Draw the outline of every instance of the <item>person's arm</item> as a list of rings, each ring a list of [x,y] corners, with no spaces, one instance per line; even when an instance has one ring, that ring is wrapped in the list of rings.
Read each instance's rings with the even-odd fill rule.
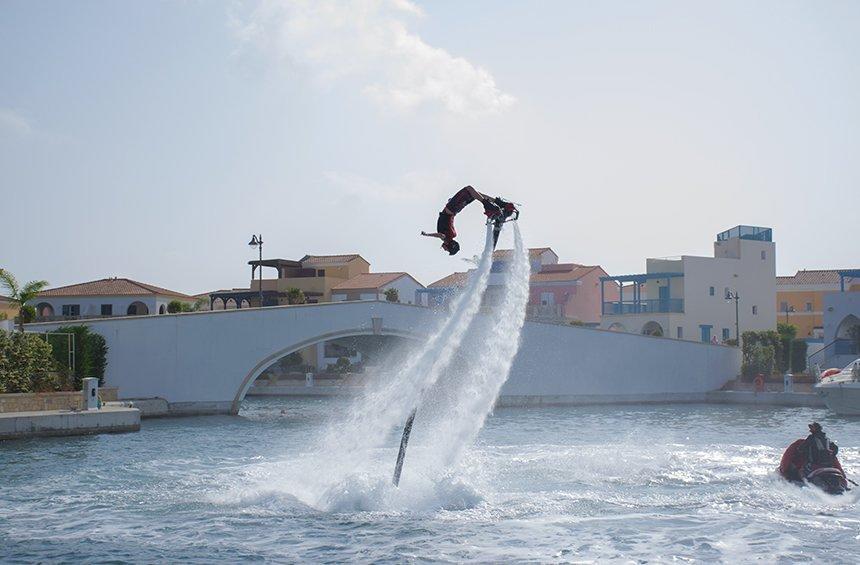
[[[443,240],[445,239],[445,235],[438,232],[429,233],[422,230],[421,235],[427,237],[433,237],[438,238]]]

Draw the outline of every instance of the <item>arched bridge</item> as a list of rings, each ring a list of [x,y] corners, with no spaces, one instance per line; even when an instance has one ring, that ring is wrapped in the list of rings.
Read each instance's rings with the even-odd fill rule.
[[[47,331],[69,324],[85,324],[105,338],[109,347],[106,385],[118,387],[120,398],[162,398],[168,401],[171,413],[237,413],[242,399],[254,380],[279,358],[313,344],[343,337],[375,334],[423,339],[443,314],[427,308],[388,302],[359,301],[318,304],[59,322],[28,325],[28,331]],[[685,400],[702,401],[706,392],[718,389],[728,380],[736,376],[741,366],[739,349],[710,344],[554,324],[527,322],[523,329],[521,346],[501,395],[504,403],[533,404]]]
[[[84,324],[105,337],[109,349],[106,384],[119,388],[120,398],[165,398],[173,413],[237,413],[241,399],[258,376],[280,358],[311,345],[337,338],[361,335],[383,335],[422,339],[439,314],[430,309],[388,302],[364,301],[202,312],[181,314],[97,319],[60,323],[29,324],[28,331],[43,331],[55,329],[65,324]]]

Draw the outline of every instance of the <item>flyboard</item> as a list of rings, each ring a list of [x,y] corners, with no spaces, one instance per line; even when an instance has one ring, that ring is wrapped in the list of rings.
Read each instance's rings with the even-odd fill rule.
[[[518,220],[519,215],[518,204],[496,197],[492,203],[499,209],[493,212],[485,211],[488,216],[487,225],[493,225],[493,249],[495,249],[498,239],[504,223]],[[393,485],[399,486],[404,461],[407,447],[417,412],[417,407],[415,407],[410,414],[404,426],[403,432],[400,444],[393,477]]]

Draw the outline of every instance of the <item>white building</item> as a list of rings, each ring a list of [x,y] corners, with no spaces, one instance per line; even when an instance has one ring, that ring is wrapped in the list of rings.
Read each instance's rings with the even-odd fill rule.
[[[33,302],[38,321],[50,321],[60,319],[70,319],[159,314],[165,314],[169,303],[174,300],[192,305],[196,301],[193,297],[177,292],[125,278],[108,278],[99,280],[49,289],[41,292]]]
[[[332,287],[331,292],[331,302],[362,300],[386,300],[385,291],[389,289],[396,289],[398,296],[397,302],[412,304],[415,299],[416,291],[425,287],[410,275],[404,272],[393,272],[389,273],[362,273]]]
[[[736,309],[739,331],[776,329],[775,247],[770,227],[738,226],[717,235],[713,257],[682,256],[678,259],[647,259],[645,274],[604,277],[600,281],[622,285],[619,299],[615,301],[602,300],[603,306],[602,328],[621,331],[700,341],[725,341],[736,336]],[[737,295],[737,301],[725,297]]]

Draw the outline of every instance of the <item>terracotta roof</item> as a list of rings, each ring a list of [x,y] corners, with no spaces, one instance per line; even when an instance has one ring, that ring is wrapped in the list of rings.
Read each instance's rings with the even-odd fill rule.
[[[493,259],[497,260],[502,259],[506,259],[510,257],[513,251],[512,249],[501,249],[493,251]],[[539,248],[529,248],[528,252],[530,258],[534,258],[539,256],[547,251],[553,252],[552,253],[557,256],[551,248],[547,247],[541,247]]]
[[[837,270],[801,270],[792,276],[777,276],[776,281],[777,285],[805,285],[828,284],[839,285],[840,281],[840,277]]]
[[[455,272],[429,285],[428,288],[443,288],[460,287],[465,286],[472,271],[468,271],[464,272]]]
[[[360,274],[346,281],[332,287],[332,292],[338,291],[373,290],[377,290],[382,289],[388,285],[404,276],[416,280],[405,272],[393,272],[389,273],[368,273]]]
[[[358,254],[343,254],[339,255],[305,255],[302,259],[298,260],[304,265],[325,265],[336,266],[346,264],[356,259],[361,259],[367,262]]]
[[[600,269],[600,266],[585,266],[571,263],[567,264],[547,265],[539,272],[532,274],[530,278],[530,282],[553,282],[574,281],[578,280],[596,269]]]
[[[131,295],[135,296],[159,294],[189,299],[193,298],[185,294],[125,278],[107,278],[94,281],[54,288],[40,292],[38,296],[43,297],[82,296],[98,296]]]

